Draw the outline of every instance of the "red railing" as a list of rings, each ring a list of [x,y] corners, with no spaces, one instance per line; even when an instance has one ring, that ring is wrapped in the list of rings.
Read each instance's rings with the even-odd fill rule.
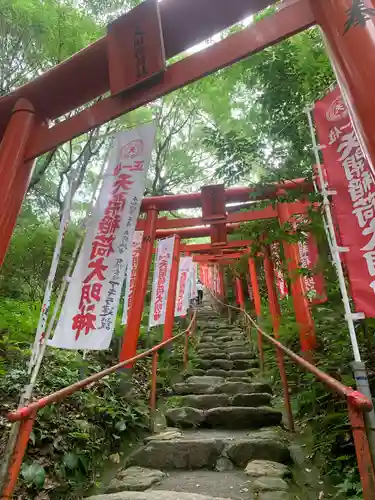
[[[294,432],[294,423],[291,408],[287,376],[284,365],[284,354],[300,367],[309,372],[347,402],[349,418],[351,424],[363,491],[364,500],[375,500],[375,476],[364,421],[364,412],[372,410],[372,403],[362,394],[342,384],[319,369],[289,349],[262,330],[244,309],[221,302],[218,298],[213,296],[216,301],[230,310],[238,310],[243,314],[246,322],[254,326],[258,333],[258,348],[263,362],[263,351],[260,339],[264,339],[275,346],[279,363],[280,375],[283,386],[284,397],[289,429]],[[9,420],[21,423],[18,433],[16,445],[10,464],[1,499],[10,499],[15,489],[24,455],[27,447],[30,435],[38,410],[46,406],[62,400],[74,393],[130,364],[152,355],[151,393],[150,400],[150,407],[152,415],[156,407],[156,381],[158,357],[159,351],[181,337],[185,336],[183,359],[185,368],[188,362],[188,354],[189,336],[195,330],[196,316],[195,312],[187,329],[174,337],[163,342],[152,348],[74,384],[40,399],[8,415]]]
[[[158,359],[158,355],[160,350],[166,347],[181,337],[185,337],[183,356],[184,369],[188,363],[188,355],[189,337],[195,331],[196,323],[196,311],[195,311],[186,330],[144,352],[104,370],[49,395],[41,398],[31,403],[26,406],[8,414],[8,419],[13,422],[20,422],[16,443],[10,460],[6,478],[5,479],[1,499],[6,500],[11,499],[19,476],[22,463],[28,444],[33,425],[38,411],[46,406],[60,401],[111,374],[123,368],[149,356],[152,356],[151,386],[150,405],[151,414],[152,416],[156,408],[156,382]]]
[[[369,412],[373,408],[372,403],[366,396],[350,387],[344,385],[289,349],[277,340],[262,330],[261,328],[244,309],[224,303],[211,293],[214,300],[218,303],[227,308],[229,315],[231,310],[236,310],[243,314],[245,319],[245,324],[250,324],[258,331],[258,347],[261,368],[264,366],[264,356],[262,343],[263,339],[275,346],[278,362],[284,397],[284,401],[288,422],[288,429],[293,432],[295,427],[291,406],[289,389],[287,376],[284,363],[284,354],[296,364],[296,365],[312,374],[332,391],[346,401],[348,408],[348,415],[352,430],[357,460],[358,467],[360,475],[364,500],[375,500],[375,479],[374,468],[367,436],[364,418],[364,412]]]

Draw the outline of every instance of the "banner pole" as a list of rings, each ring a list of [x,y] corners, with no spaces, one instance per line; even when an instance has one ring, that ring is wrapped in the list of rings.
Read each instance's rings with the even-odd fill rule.
[[[372,397],[365,365],[362,361],[359,349],[355,328],[354,320],[355,314],[352,312],[342,264],[340,256],[340,248],[337,243],[336,235],[334,226],[326,180],[324,178],[321,161],[319,155],[319,147],[317,143],[313,121],[311,112],[312,108],[306,108],[306,111],[318,173],[320,184],[320,189],[314,180],[314,187],[316,192],[322,194],[324,212],[323,223],[336,271],[345,312],[345,317],[348,327],[350,337],[354,360],[351,365],[356,382],[357,388],[360,391],[372,401]],[[375,464],[375,412],[373,408],[371,411],[365,414],[366,425],[373,463]]]
[[[353,320],[349,297],[346,286],[344,273],[340,256],[340,249],[337,242],[331,210],[327,187],[322,170],[314,128],[310,109],[306,109],[309,126],[320,183],[320,190],[314,181],[315,190],[322,195],[323,201],[324,217],[323,219],[324,227],[332,256],[335,266],[339,282],[340,290],[345,311],[345,316],[348,326],[354,358],[355,362],[361,362],[361,358]]]
[[[84,238],[82,234],[77,241],[70,259],[66,273],[60,286],[55,305],[39,350],[39,352],[31,372],[30,382],[25,388],[20,400],[24,403],[30,399],[44,356],[47,345],[47,341],[51,337],[58,313],[60,309],[69,280],[71,276],[76,259]],[[96,179],[91,197],[82,226],[84,231],[87,226],[97,195],[111,148],[112,141],[111,141],[100,168],[100,171]],[[70,211],[72,199],[70,198],[69,212]],[[66,222],[67,227],[70,217]],[[74,183],[70,186],[74,189]],[[56,246],[59,245],[57,241]]]
[[[69,189],[65,197],[62,217],[61,218],[59,230],[50,268],[44,295],[42,307],[39,318],[34,343],[28,369],[29,375],[37,362],[40,354],[41,347],[45,342],[45,329],[47,322],[55,278],[60,258],[60,255],[66,231],[70,218],[70,212],[74,185],[74,181],[69,182]]]

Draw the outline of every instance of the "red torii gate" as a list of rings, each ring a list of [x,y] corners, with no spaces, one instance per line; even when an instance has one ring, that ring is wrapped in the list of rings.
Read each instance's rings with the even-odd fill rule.
[[[145,198],[142,203],[142,211],[147,213],[146,219],[140,219],[137,224],[137,230],[143,230],[144,234],[135,284],[134,295],[138,298],[132,304],[124,337],[120,360],[130,359],[136,351],[137,344],[155,239],[176,235],[176,253],[173,258],[171,281],[171,301],[174,305],[175,288],[178,270],[180,252],[184,251],[193,256],[197,262],[215,262],[228,263],[248,252],[248,246],[243,242],[228,242],[227,235],[239,228],[241,222],[273,218],[278,219],[281,225],[288,221],[292,215],[305,213],[310,204],[306,202],[276,203],[276,210],[271,205],[262,209],[248,210],[241,212],[227,213],[226,203],[236,203],[248,201],[250,196],[256,189],[242,187],[225,189],[223,185],[203,186],[201,193],[196,193]],[[296,317],[299,326],[302,351],[307,353],[315,347],[315,336],[313,322],[302,278],[295,270],[299,268],[299,257],[297,244],[285,243],[285,252],[288,257],[289,272],[292,277],[292,293]],[[300,179],[272,185],[264,194],[259,194],[258,199],[274,198],[296,188],[309,192],[312,188],[312,184]],[[202,208],[202,217],[169,219],[165,217],[158,218],[159,211],[176,210],[180,208],[198,208]],[[254,261],[249,255],[249,269],[254,291],[256,314],[260,317],[260,298]],[[212,243],[200,245],[181,245],[181,239],[196,238],[209,235]],[[167,306],[165,330],[165,339],[171,335],[174,318],[172,307]],[[206,251],[215,252],[221,251],[223,255],[215,255]]]
[[[343,92],[357,121],[371,165],[375,165],[375,96],[368,90],[375,87],[375,73],[373,69],[375,59],[374,16],[365,14],[374,6],[374,0],[364,0],[366,13],[355,9],[354,0],[286,0],[278,4],[275,13],[233,34],[201,52],[189,56],[167,67],[166,61],[190,47],[248,16],[274,4],[274,0],[238,0],[231,2],[224,0],[202,0],[198,3],[187,0],[147,0],[109,25],[106,36],[25,85],[0,98],[0,265],[4,258],[18,213],[28,185],[33,159],[73,138],[207,75],[260,51],[316,24],[320,26],[324,32]],[[60,118],[108,92],[109,96],[68,118]]]
[[[166,68],[166,60],[244,18],[274,4],[275,0],[202,0],[195,2],[188,0],[147,0],[134,10],[110,24],[104,37],[34,80],[0,99],[0,266],[3,261],[20,207],[28,185],[33,159],[73,138],[173,91],[317,24],[322,28],[342,89],[362,136],[364,147],[373,170],[375,162],[375,95],[371,91],[375,86],[375,39],[373,35],[375,22],[372,10],[375,6],[375,0],[363,0],[364,12],[360,7],[355,11],[354,0],[287,0],[279,3],[275,13],[219,42],[203,51],[182,59]],[[148,265],[137,274],[148,274],[156,228],[157,206],[149,206],[143,247]],[[226,224],[211,224],[211,239],[221,242],[226,232]],[[109,96],[69,118],[61,120],[62,116],[107,93]],[[296,257],[296,246],[290,245],[285,248],[292,272]],[[288,220],[288,207],[280,203],[277,210],[280,222]],[[302,308],[299,312],[299,322],[309,318],[304,315],[308,309]],[[302,291],[297,278],[294,292]]]

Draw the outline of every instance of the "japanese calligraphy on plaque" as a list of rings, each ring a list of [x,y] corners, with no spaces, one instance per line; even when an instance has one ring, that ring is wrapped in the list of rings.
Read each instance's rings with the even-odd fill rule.
[[[352,294],[357,312],[362,312],[369,317],[375,317],[375,181],[368,162],[363,153],[341,94],[339,88],[337,88],[315,104],[314,115],[317,131],[322,150],[326,175],[329,189],[334,190],[332,206],[340,237],[341,245],[348,248],[348,252],[343,255],[348,271]]]

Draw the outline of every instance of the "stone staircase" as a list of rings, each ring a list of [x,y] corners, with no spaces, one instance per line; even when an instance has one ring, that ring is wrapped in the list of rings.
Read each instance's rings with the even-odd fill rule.
[[[194,371],[191,376],[173,387],[174,394],[166,403],[165,417],[169,427],[164,431],[147,438],[144,445],[135,450],[128,458],[126,465],[110,483],[106,493],[89,498],[93,500],[178,500],[207,500],[227,498],[233,500],[289,500],[309,497],[296,495],[288,465],[291,461],[287,434],[281,426],[282,412],[272,407],[272,387],[260,378],[258,364],[240,327],[224,323],[209,306],[205,305],[199,311],[198,323],[201,331]]]

